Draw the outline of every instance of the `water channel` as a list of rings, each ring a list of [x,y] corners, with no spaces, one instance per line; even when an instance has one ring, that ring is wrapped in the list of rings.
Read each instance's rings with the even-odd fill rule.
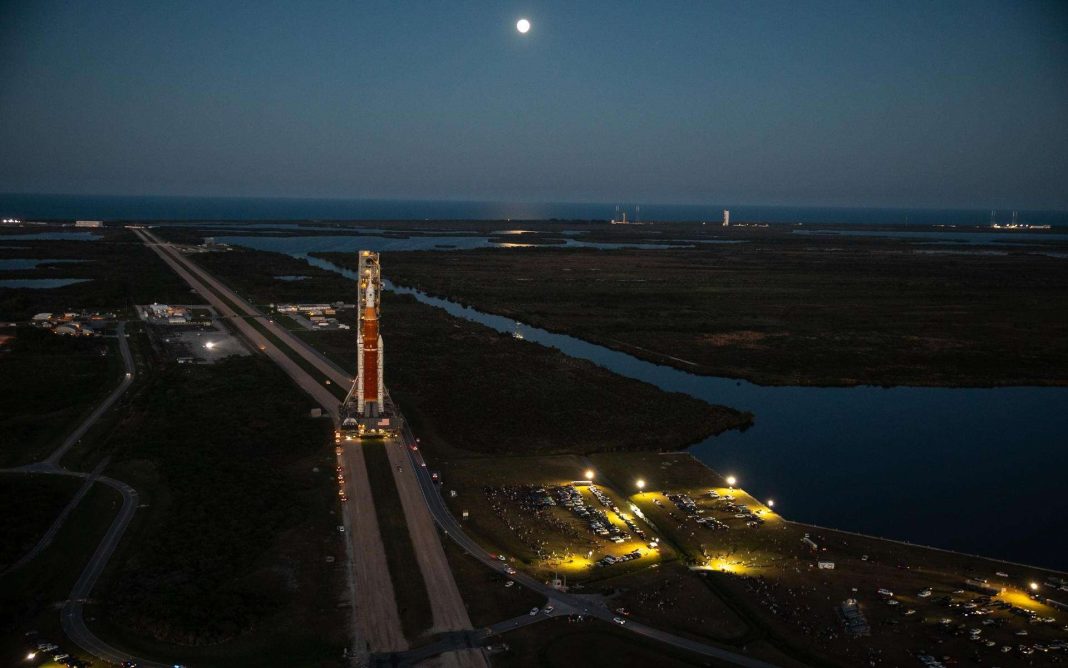
[[[617,373],[707,401],[754,412],[756,424],[748,430],[726,433],[692,446],[692,453],[716,471],[737,476],[742,486],[759,497],[776,499],[776,509],[791,519],[1030,564],[1068,570],[1068,500],[1059,488],[1068,472],[1068,388],[1021,387],[985,389],[981,388],[856,387],[840,388],[762,386],[732,379],[697,375],[642,360],[589,342],[520,324],[525,339],[595,363]],[[318,251],[417,250],[434,248],[433,238],[381,239],[370,237],[240,237],[217,237],[220,242],[238,244],[260,250],[282,252],[355,279],[352,272],[307,255]],[[516,322],[391,284],[388,288],[502,332],[514,332]]]

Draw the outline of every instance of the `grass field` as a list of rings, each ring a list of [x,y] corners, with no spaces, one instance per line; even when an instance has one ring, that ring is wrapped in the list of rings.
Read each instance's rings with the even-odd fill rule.
[[[685,395],[664,392],[648,384],[619,376],[591,363],[566,356],[560,352],[500,334],[480,325],[459,319],[407,297],[386,292],[383,298],[383,333],[387,348],[385,373],[391,394],[417,432],[426,437],[428,454],[443,459],[474,453],[529,454],[680,448],[712,434],[747,424],[752,416],[721,406],[713,406]],[[355,365],[352,331],[300,333],[303,337],[347,369]],[[659,430],[649,430],[647,424],[661,420]],[[664,414],[673,416],[670,421],[661,421]]]
[[[506,579],[468,554],[451,540],[444,540],[443,544],[446,556],[468,611],[472,624],[476,628],[485,626],[526,613],[533,607],[545,605],[544,598],[523,587],[517,586],[505,587]]]
[[[493,665],[503,668],[572,668],[576,666],[587,668],[615,668],[621,666],[703,666],[708,664],[699,657],[667,649],[657,643],[647,642],[598,620],[570,623],[563,619],[553,619],[504,635],[501,640],[509,646],[509,651],[493,656]]]
[[[704,439],[708,434],[747,425],[752,416],[725,407],[709,405],[686,395],[667,393],[647,384],[618,376],[592,364],[537,345],[518,341],[473,323],[454,318],[438,310],[389,292],[383,295],[383,335],[388,341],[386,372],[391,393],[420,432],[433,437],[434,448],[442,455],[471,451],[519,453],[678,448]],[[352,297],[352,281],[281,254],[237,249],[227,253],[201,253],[196,260],[252,301],[263,304],[284,301],[319,302]],[[354,333],[343,331],[297,333],[351,372],[355,366]],[[283,274],[314,275],[315,281],[285,282],[272,277]],[[673,416],[654,435],[645,426],[652,421],[659,421],[665,413]],[[469,412],[477,406],[477,417],[470,419]],[[481,371],[474,375],[465,371],[477,367]]]
[[[109,473],[138,487],[148,508],[136,519],[107,572],[93,613],[99,620],[92,626],[101,634],[150,656],[168,656],[210,666],[256,658],[286,666],[284,657],[300,657],[310,665],[333,665],[341,655],[347,613],[337,609],[345,597],[340,562],[326,563],[328,555],[343,561],[344,550],[334,531],[338,512],[333,471],[332,430],[328,421],[306,418],[311,402],[265,359],[237,357],[212,366],[164,368],[146,391],[129,405],[125,419],[111,436],[114,453]]]
[[[1029,568],[788,522],[739,488],[729,489],[722,477],[687,454],[623,453],[590,456],[597,473],[616,482],[642,477],[647,483],[642,493],[632,487],[630,498],[696,570],[690,576],[701,578],[705,586],[759,636],[807,664],[852,665],[874,657],[898,666],[911,661],[908,653],[939,645],[939,653],[963,658],[976,654],[1004,665],[1027,665],[1025,654],[1002,654],[999,646],[1020,644],[1015,631],[1028,630],[1027,643],[1065,638],[1062,613],[1026,597],[1029,582],[1043,583],[1048,573]],[[994,600],[1061,621],[1056,624],[1029,624],[1025,617],[994,609],[986,617],[964,618],[962,606],[980,595],[966,592],[967,578],[983,578],[1006,591]],[[849,597],[858,599],[873,630],[870,638],[854,640],[843,633],[832,607]],[[680,614],[687,596],[676,592],[674,609],[664,610],[649,603],[664,600],[663,594],[641,595],[625,594],[621,600],[630,601],[637,618],[658,624]],[[689,494],[702,517],[716,517],[730,529],[704,529],[674,505],[663,493]],[[733,496],[735,502],[757,511],[766,524],[751,528],[707,495],[709,491]],[[953,630],[961,623],[983,629],[983,640],[993,639],[998,647],[979,646]],[[694,633],[715,622],[717,616],[683,615],[681,626]],[[875,593],[883,587],[894,592],[899,605],[889,606]],[[834,570],[820,570],[818,561],[833,562]],[[925,588],[933,589],[930,598],[917,596]],[[995,619],[993,626],[980,625],[984,619]],[[952,619],[951,626],[940,625],[941,619]],[[939,602],[944,595],[956,605]],[[808,536],[815,549],[802,541]]]
[[[510,457],[506,459],[466,458],[441,466],[447,503],[466,531],[492,553],[503,553],[518,567],[523,567],[539,577],[562,576],[575,583],[589,584],[626,573],[637,572],[675,559],[675,552],[669,545],[650,550],[649,543],[658,537],[650,527],[632,514],[620,495],[607,486],[598,485],[598,489],[609,497],[625,515],[648,533],[644,540],[631,532],[618,515],[601,505],[585,485],[576,488],[588,508],[602,510],[610,523],[630,536],[618,544],[592,533],[586,521],[564,507],[558,506],[536,511],[509,497],[506,491],[524,485],[551,487],[565,485],[582,478],[584,467],[581,457],[566,456]],[[592,563],[607,555],[618,557],[638,549],[641,555],[637,560],[597,568]]]
[[[977,252],[959,244],[919,245],[912,240],[790,234],[784,225],[765,230],[730,233],[745,243],[666,250],[526,249],[388,253],[382,260],[392,281],[543,328],[563,332],[658,363],[697,373],[746,379],[763,384],[844,385],[856,384],[958,386],[1068,384],[1068,266],[1063,259],[999,243]],[[320,254],[332,262],[351,267],[355,259],[348,254]],[[646,231],[677,231],[657,224]]]

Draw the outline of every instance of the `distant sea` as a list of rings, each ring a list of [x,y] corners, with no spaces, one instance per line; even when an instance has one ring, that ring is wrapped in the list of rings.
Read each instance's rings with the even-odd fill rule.
[[[538,203],[463,201],[344,199],[150,197],[16,194],[0,194],[0,217],[28,220],[53,219],[238,221],[253,220],[506,220],[609,220],[617,213],[615,203]],[[762,206],[725,204],[693,205],[651,204],[641,204],[640,219],[662,221],[721,221],[723,209],[730,209],[732,222],[855,224],[985,225],[990,223],[991,210],[851,208]],[[1018,211],[1019,223],[1068,226],[1068,211]],[[1011,221],[1011,210],[997,211],[997,220],[1002,223]],[[634,204],[627,204],[628,219],[634,219]]]

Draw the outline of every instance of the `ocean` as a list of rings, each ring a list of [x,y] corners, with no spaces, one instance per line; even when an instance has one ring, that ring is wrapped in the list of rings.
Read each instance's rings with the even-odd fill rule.
[[[258,220],[568,220],[609,220],[616,214],[616,203],[547,203],[434,200],[150,197],[35,194],[0,194],[0,218],[38,219],[147,220],[245,221]],[[896,224],[973,226],[990,224],[991,210],[941,209],[798,207],[721,204],[683,205],[642,203],[640,220],[720,222],[723,209],[730,209],[732,222],[883,225]],[[1068,226],[1068,211],[1018,211],[1018,222],[1025,224]],[[997,213],[997,220],[1003,223],[1011,221],[1011,211],[1003,210]],[[628,219],[635,219],[634,204],[627,204]]]

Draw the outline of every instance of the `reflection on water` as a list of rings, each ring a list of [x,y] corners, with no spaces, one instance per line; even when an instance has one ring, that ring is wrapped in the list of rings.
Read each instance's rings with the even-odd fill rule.
[[[678,245],[638,243],[599,243],[565,239],[564,243],[544,244],[529,244],[494,242],[487,236],[415,236],[402,238],[367,235],[339,235],[284,237],[258,236],[235,236],[215,236],[216,242],[293,255],[302,255],[315,252],[355,252],[359,250],[370,250],[379,252],[406,251],[466,250],[484,248],[511,248],[535,246],[542,248],[654,249],[687,248],[689,244]]]
[[[83,261],[76,259],[35,259],[13,258],[8,258],[4,259],[0,259],[0,270],[17,270],[34,269],[43,264],[70,263],[77,263]]]
[[[0,279],[0,288],[16,288],[45,289],[56,288],[79,283],[86,282],[93,279],[81,279],[75,278],[71,279],[58,278],[54,279]]]
[[[755,425],[745,432],[732,431],[693,446],[692,452],[716,471],[736,475],[747,490],[763,498],[773,498],[787,518],[1022,562],[1068,569],[1068,500],[1059,490],[1068,467],[1068,453],[1062,445],[1068,432],[1068,388],[854,388],[768,387],[731,379],[696,375],[649,362],[569,336],[521,325],[524,340],[545,345],[664,389],[755,413]],[[366,239],[333,238],[264,239],[252,237],[248,245],[265,250],[279,250],[355,280],[355,273],[306,254],[319,250],[352,251],[368,248]],[[488,314],[387,282],[385,287],[506,334],[515,332],[515,319]],[[392,250],[411,250],[424,239],[388,240]]]

